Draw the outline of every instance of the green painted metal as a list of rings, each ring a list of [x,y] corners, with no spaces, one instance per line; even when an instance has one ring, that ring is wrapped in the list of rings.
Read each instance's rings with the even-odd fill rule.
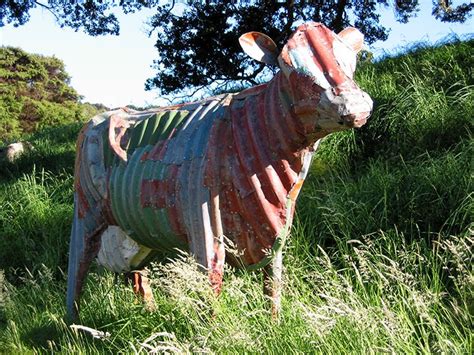
[[[142,118],[132,127],[127,130],[128,139],[123,145],[127,147],[128,162],[113,158],[114,154],[112,150],[107,144],[104,148],[104,154],[108,165],[111,169],[110,189],[112,212],[117,221],[130,237],[145,246],[154,249],[167,250],[178,247],[185,248],[184,244],[174,234],[169,223],[169,216],[165,208],[145,207],[141,206],[141,185],[143,180],[164,180],[168,173],[169,165],[162,162],[148,159],[148,154],[153,153],[153,148],[162,141],[169,139],[173,131],[179,131],[189,112],[184,110],[171,110],[173,111],[159,112]]]

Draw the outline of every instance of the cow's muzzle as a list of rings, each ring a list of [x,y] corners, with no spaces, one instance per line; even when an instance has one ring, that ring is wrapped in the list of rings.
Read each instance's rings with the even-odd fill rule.
[[[351,114],[343,116],[343,118],[345,125],[351,128],[359,128],[365,124],[371,113],[372,112],[362,112],[364,113]]]

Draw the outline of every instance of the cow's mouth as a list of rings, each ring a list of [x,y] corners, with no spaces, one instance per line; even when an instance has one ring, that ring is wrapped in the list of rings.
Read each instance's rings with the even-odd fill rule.
[[[343,118],[345,125],[351,128],[359,128],[363,126],[367,121],[368,117],[370,116],[370,112],[364,112],[362,113],[345,115]]]

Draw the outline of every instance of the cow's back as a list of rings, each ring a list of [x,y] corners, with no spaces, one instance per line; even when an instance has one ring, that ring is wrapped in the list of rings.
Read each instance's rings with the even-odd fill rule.
[[[199,197],[198,186],[205,187],[196,180],[204,174],[204,159],[212,126],[216,119],[222,118],[225,104],[229,100],[224,97],[218,97],[186,105],[140,112],[119,110],[106,112],[93,118],[82,130],[78,140],[76,163],[76,181],[75,186],[80,218],[88,214],[99,215],[110,225],[117,225],[138,243],[152,249],[166,250],[178,247],[185,250],[189,241],[187,237],[195,226],[194,205],[200,201],[192,201]],[[119,143],[121,149],[126,152],[126,162],[117,154],[110,142],[110,127],[113,115],[130,125]]]

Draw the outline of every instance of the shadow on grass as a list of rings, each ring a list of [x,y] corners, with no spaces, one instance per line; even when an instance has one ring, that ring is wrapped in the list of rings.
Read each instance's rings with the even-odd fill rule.
[[[56,326],[46,321],[45,324],[42,324],[33,328],[22,336],[22,341],[26,344],[37,349],[40,348],[44,350],[52,351],[55,343],[59,343],[62,335]]]
[[[83,123],[74,123],[55,127],[46,128],[29,136],[21,138],[32,143],[34,150],[27,153],[12,163],[5,161],[0,161],[0,181],[16,180],[24,174],[30,174],[35,168],[37,172],[43,169],[55,174],[65,172],[72,174],[74,169],[75,149],[75,142]]]
[[[3,162],[0,163],[0,179],[4,181],[11,181],[16,180],[25,174],[31,174],[34,170],[39,171],[43,170],[48,171],[54,174],[59,174],[65,172],[72,174],[73,170],[75,155],[74,151],[67,150],[59,152],[54,152],[46,157],[40,153],[33,152],[22,157],[13,163]]]

